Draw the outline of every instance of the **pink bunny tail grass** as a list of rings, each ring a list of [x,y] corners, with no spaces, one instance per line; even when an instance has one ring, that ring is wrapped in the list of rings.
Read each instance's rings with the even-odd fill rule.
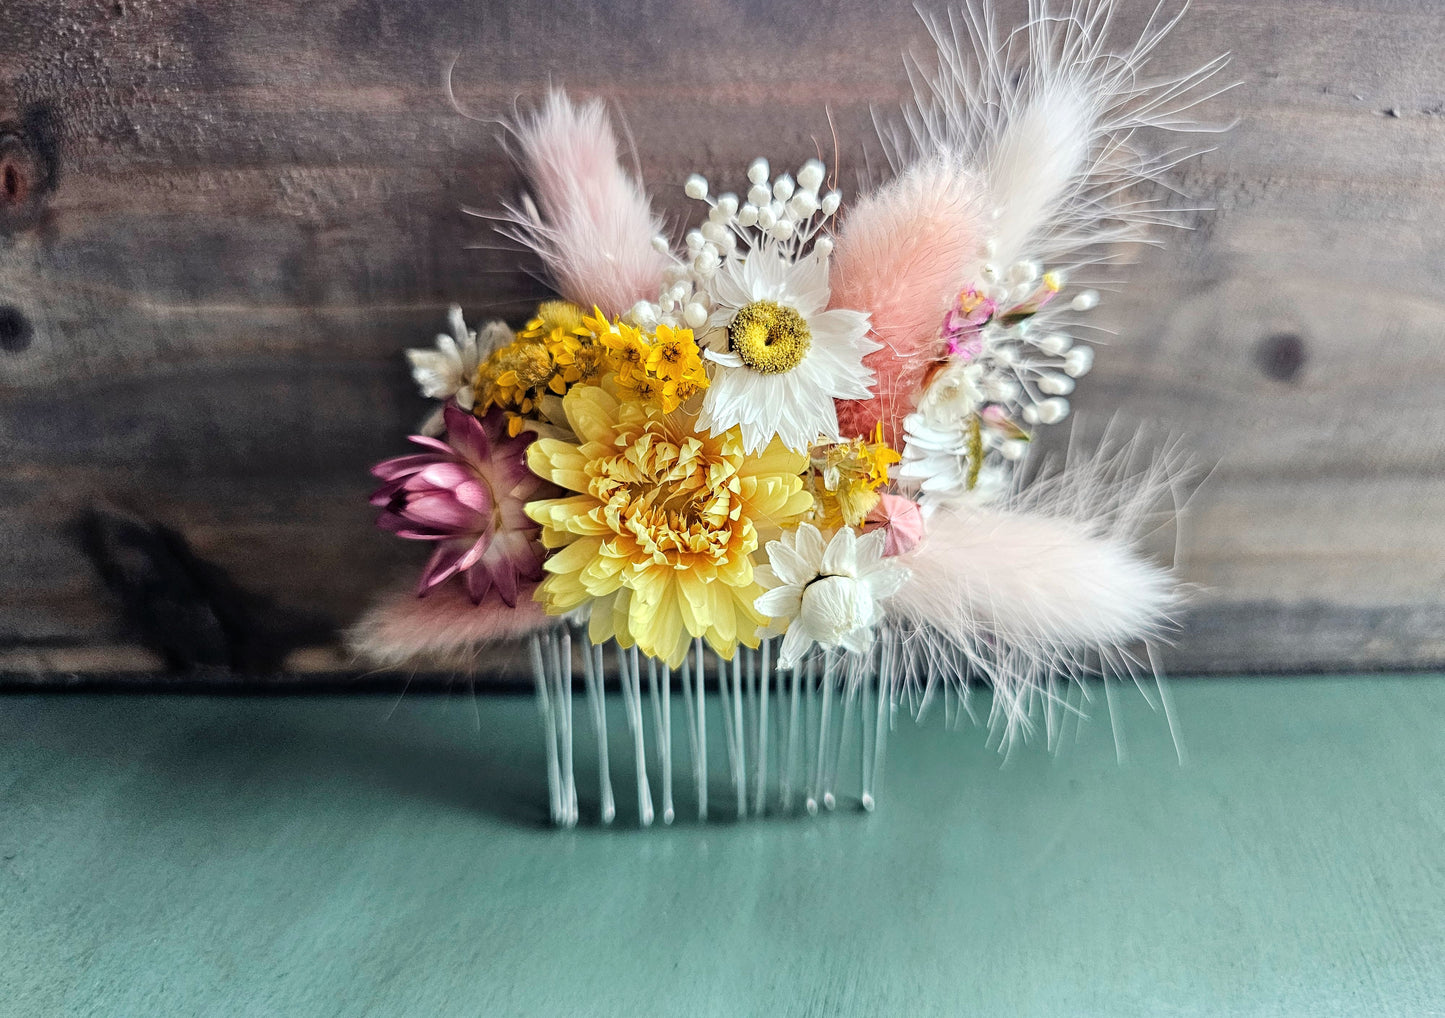
[[[1168,571],[1148,561],[1125,542],[1074,520],[980,506],[935,512],[928,521],[928,537],[921,549],[905,558],[914,578],[894,600],[902,612],[942,629],[956,630],[961,612],[972,625],[1002,641],[1046,644],[1063,648],[1080,648],[1095,644],[1131,643],[1153,633],[1174,603],[1175,584]]]
[[[609,315],[620,314],[641,299],[656,299],[669,258],[652,245],[662,226],[643,191],[623,170],[618,161],[618,143],[601,102],[594,100],[575,106],[563,92],[554,90],[535,114],[514,127],[518,161],[533,187],[537,203],[524,197],[520,208],[507,208],[500,232],[536,251],[548,268],[560,295],[584,307],[596,306]]]
[[[1096,452],[1075,459],[995,504],[938,509],[928,517],[925,543],[903,559],[913,572],[912,580],[894,599],[889,613],[908,635],[908,682],[981,679],[993,689],[992,728],[1004,747],[1031,734],[1041,715],[1052,747],[1065,717],[1082,711],[1069,703],[1071,683],[1097,673],[1106,679],[1128,677],[1148,696],[1159,677],[1147,644],[1164,640],[1178,627],[1174,616],[1186,601],[1186,590],[1172,570],[1151,560],[1140,547],[1151,532],[1176,521],[1189,466],[1172,446],[1146,459],[1136,439],[1117,445],[1106,440]]]
[[[425,597],[418,597],[410,587],[383,595],[347,634],[347,645],[357,657],[378,667],[391,668],[421,664],[450,668],[471,668],[481,648],[497,642],[518,639],[556,622],[531,598],[536,584],[524,583],[518,593],[516,607],[508,607],[495,596],[478,605],[472,603],[463,583],[452,581],[432,589]]]
[[[980,204],[975,181],[952,160],[940,157],[917,162],[903,171],[895,180],[856,203],[843,222],[834,250],[830,282],[832,306],[869,312],[874,338],[883,346],[863,358],[878,380],[873,399],[837,402],[840,429],[845,438],[870,433],[881,419],[886,440],[897,447],[902,437],[902,418],[912,411],[931,365],[944,353],[939,328],[947,308],[969,278],[971,269],[979,262],[981,239]]]

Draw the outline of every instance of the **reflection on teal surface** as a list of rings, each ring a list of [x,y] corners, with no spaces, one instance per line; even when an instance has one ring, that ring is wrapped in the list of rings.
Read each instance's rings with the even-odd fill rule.
[[[560,832],[544,827],[545,780],[535,707],[528,697],[250,699],[80,696],[7,697],[0,709],[0,1016],[254,1016],[753,1015],[900,1016],[1430,1015],[1445,1009],[1445,678],[1424,676],[1176,682],[1173,693],[1188,761],[1180,767],[1165,723],[1133,695],[1116,697],[1126,756],[1121,766],[1107,716],[1095,719],[1054,758],[1026,749],[1002,767],[977,729],[901,725],[891,740],[880,810],[870,817],[845,800],[834,815],[636,830],[627,752],[614,752],[619,824]],[[590,758],[579,758],[584,817],[596,813]]]

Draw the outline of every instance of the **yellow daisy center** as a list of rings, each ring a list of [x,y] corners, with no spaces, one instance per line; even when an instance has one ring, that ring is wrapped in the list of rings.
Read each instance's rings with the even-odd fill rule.
[[[737,312],[729,328],[729,346],[749,368],[765,374],[781,373],[793,369],[804,359],[811,345],[811,333],[802,315],[794,309],[766,299],[747,304]]]

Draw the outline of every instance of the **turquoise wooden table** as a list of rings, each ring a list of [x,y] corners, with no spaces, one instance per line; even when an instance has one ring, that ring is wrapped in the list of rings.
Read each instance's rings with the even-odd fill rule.
[[[534,705],[526,696],[248,698],[78,695],[0,697],[0,1014],[8,1016],[379,1016],[910,1016],[1445,1015],[1445,678],[1374,677],[1176,682],[1174,690],[1186,760],[1180,765],[1165,722],[1133,696],[1117,697],[1123,764],[1107,717],[1097,718],[1055,758],[1029,750],[1002,767],[977,730],[901,726],[891,743],[880,811],[866,816],[846,801],[831,816],[634,831],[625,812],[616,828],[559,832],[543,827],[544,775]]]

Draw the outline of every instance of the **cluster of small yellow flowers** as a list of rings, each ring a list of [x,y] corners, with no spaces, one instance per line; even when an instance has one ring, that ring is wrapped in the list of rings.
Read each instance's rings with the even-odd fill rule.
[[[659,408],[666,413],[674,412],[707,387],[708,381],[698,346],[690,329],[678,329],[661,323],[651,335],[626,322],[609,320],[595,308],[593,315],[583,317],[583,328],[605,352],[608,370],[614,371],[619,394],[623,398]]]
[[[562,397],[572,384],[594,384],[609,367],[605,353],[596,343],[592,334],[585,326],[586,317],[580,306],[564,301],[545,302],[539,309],[538,317],[531,320],[519,334],[519,339],[539,342],[544,345],[556,369],[548,384],[549,391]]]
[[[879,489],[889,482],[889,466],[901,462],[900,454],[883,441],[881,421],[869,441],[862,438],[812,449],[810,461],[814,478],[817,522],[825,529],[842,526],[857,527],[862,525],[867,515],[880,501]]]
[[[478,368],[474,385],[476,396],[474,411],[479,417],[495,406],[507,411],[508,431],[513,437],[522,431],[525,419],[543,416],[539,404],[545,394],[564,395],[573,384],[593,384],[609,367],[605,351],[597,346],[592,335],[585,327],[583,309],[567,301],[549,301],[541,304],[536,315],[516,336],[515,340],[493,352]]]
[[[476,394],[474,413],[480,417],[496,406],[506,411],[509,435],[519,435],[528,419],[550,423],[543,397],[563,397],[575,385],[598,385],[604,375],[614,374],[618,391],[622,397],[672,413],[707,387],[707,375],[692,331],[660,324],[652,334],[620,320],[610,320],[596,307],[590,315],[568,301],[547,301],[511,342],[494,351],[477,369],[473,387]]]

